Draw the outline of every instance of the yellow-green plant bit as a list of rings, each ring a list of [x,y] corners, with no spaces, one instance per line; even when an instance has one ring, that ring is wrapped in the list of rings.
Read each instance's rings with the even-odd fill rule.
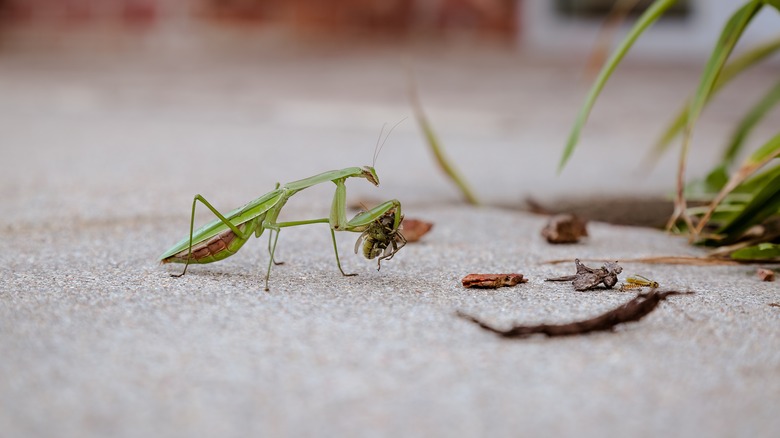
[[[428,145],[440,167],[449,178],[457,185],[467,202],[472,205],[479,205],[479,201],[462,176],[457,170],[444,153],[440,143],[429,122],[424,112],[418,96],[416,82],[411,69],[409,72],[409,91],[411,103],[415,114],[416,119],[425,136]]]
[[[345,181],[349,178],[364,178],[376,186],[380,185],[374,166],[363,166],[330,171],[282,185],[252,201],[223,215],[199,194],[193,198],[189,234],[159,257],[162,263],[185,263],[182,274],[170,274],[176,278],[184,275],[190,263],[201,264],[215,262],[235,254],[253,234],[259,238],[265,230],[269,230],[269,248],[270,258],[265,279],[265,290],[269,291],[268,284],[280,230],[287,227],[319,223],[325,223],[329,225],[337,264],[340,272],[346,276],[357,275],[345,273],[341,266],[334,231],[364,232],[381,219],[388,235],[396,236],[402,220],[401,203],[395,199],[385,202],[368,211],[359,213],[349,221],[346,217],[346,190]],[[329,217],[314,219],[284,222],[277,222],[277,218],[289,198],[304,189],[326,182],[334,183],[336,188]],[[199,201],[218,218],[194,231],[195,207]],[[391,245],[391,249],[382,248],[381,259],[390,259],[400,247]],[[392,220],[385,217],[387,213],[392,214]]]

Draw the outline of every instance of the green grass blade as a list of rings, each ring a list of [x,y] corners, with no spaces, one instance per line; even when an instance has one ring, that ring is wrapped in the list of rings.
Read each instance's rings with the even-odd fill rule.
[[[444,153],[443,149],[433,129],[424,112],[417,93],[416,83],[413,76],[410,73],[410,98],[416,119],[425,136],[428,145],[441,169],[457,186],[468,203],[472,205],[478,205],[481,203],[460,174]]]
[[[733,240],[739,237],[749,228],[754,225],[759,224],[773,215],[777,214],[780,209],[780,173],[763,187],[744,208],[741,213],[736,216],[728,223],[721,228],[718,233],[726,236],[728,240]]]
[[[706,103],[710,97],[714,86],[728,58],[748,24],[763,5],[762,0],[753,0],[745,4],[732,15],[724,27],[701,76],[699,85],[689,107],[679,159],[677,178],[677,192],[674,204],[674,212],[667,224],[667,229],[671,229],[679,219],[684,219],[689,229],[693,229],[693,225],[686,213],[686,200],[684,196],[685,180],[685,171],[687,164],[687,159],[694,127]],[[697,228],[696,234],[701,231],[704,221]]]
[[[780,244],[769,243],[765,242],[760,244],[740,249],[731,253],[731,258],[738,260],[780,260]]]
[[[724,153],[723,164],[727,166],[732,163],[744,144],[745,139],[753,129],[766,115],[772,108],[780,102],[780,80],[768,93],[764,95],[760,101],[755,105],[739,123]]]
[[[580,136],[581,131],[599,95],[607,81],[639,36],[650,26],[670,7],[674,4],[677,0],[656,0],[640,17],[633,27],[604,65],[589,92],[584,104],[579,113],[569,137],[558,167],[558,173],[562,171],[574,150]]]
[[[724,67],[720,74],[710,93],[708,101],[719,91],[733,79],[745,70],[755,65],[780,50],[780,36],[750,49],[735,58]],[[652,149],[650,159],[654,161],[666,151],[676,136],[683,130],[687,123],[688,111],[692,102],[688,99]]]
[[[763,5],[762,0],[754,0],[747,3],[736,11],[726,24],[702,74],[699,86],[693,98],[688,111],[686,128],[690,129],[696,122],[705,104],[711,97],[714,86],[725,65],[726,61],[733,50],[748,24]]]
[[[780,0],[765,0],[765,3],[776,8],[780,13]]]
[[[780,132],[767,142],[745,161],[741,167],[732,175],[728,182],[721,190],[711,203],[708,212],[704,215],[696,229],[697,233],[701,232],[710,219],[711,215],[728,194],[735,190],[758,171],[761,168],[766,165],[780,154]],[[756,196],[767,186],[758,186]],[[767,184],[771,183],[768,180]]]

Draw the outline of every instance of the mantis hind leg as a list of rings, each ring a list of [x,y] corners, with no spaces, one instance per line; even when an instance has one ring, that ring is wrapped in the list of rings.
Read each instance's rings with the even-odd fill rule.
[[[192,252],[194,229],[194,224],[196,204],[199,200],[203,204],[229,228],[240,238],[247,239],[253,231],[249,228],[246,233],[242,233],[238,227],[237,227],[229,221],[203,197],[198,193],[194,198],[192,203],[190,227],[190,234],[187,259],[183,271],[179,274],[170,274],[171,277],[182,277],[186,272],[192,258]]]

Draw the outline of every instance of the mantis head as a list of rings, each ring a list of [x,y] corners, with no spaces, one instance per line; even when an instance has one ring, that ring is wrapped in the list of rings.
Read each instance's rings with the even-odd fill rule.
[[[362,170],[362,174],[361,176],[365,178],[370,182],[376,186],[380,185],[379,184],[379,179],[374,168],[374,167],[369,166],[365,166],[360,170]]]

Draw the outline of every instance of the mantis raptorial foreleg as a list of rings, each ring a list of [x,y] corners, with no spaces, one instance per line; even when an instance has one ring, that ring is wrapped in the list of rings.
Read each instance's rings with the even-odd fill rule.
[[[184,269],[181,274],[169,274],[173,277],[180,277],[184,275],[190,263],[192,256],[195,212],[197,202],[199,201],[203,204],[223,223],[240,239],[245,240],[251,236],[253,230],[248,228],[247,229],[246,233],[242,233],[241,230],[229,221],[215,208],[204,198],[199,194],[195,194],[192,205],[190,227],[189,242],[188,253]]]

